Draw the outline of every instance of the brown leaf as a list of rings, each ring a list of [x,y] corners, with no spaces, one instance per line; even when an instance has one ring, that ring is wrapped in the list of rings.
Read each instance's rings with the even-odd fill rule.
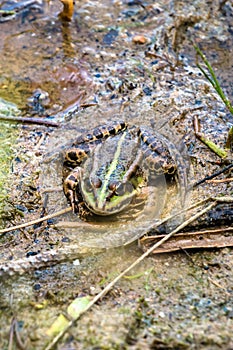
[[[163,253],[176,251],[186,249],[214,248],[220,248],[233,246],[233,234],[232,236],[233,228],[231,227],[227,227],[225,228],[215,229],[211,230],[199,231],[195,232],[181,233],[177,234],[172,237],[161,246],[153,251],[153,254]],[[155,236],[146,236],[140,239],[139,243],[144,252],[151,246],[164,237],[164,235],[157,235]]]

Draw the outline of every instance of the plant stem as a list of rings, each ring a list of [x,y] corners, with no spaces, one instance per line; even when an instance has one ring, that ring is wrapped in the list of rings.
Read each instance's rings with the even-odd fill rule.
[[[227,139],[225,148],[228,150],[232,150],[231,149],[233,142],[233,126],[231,126],[229,130]]]
[[[194,47],[196,51],[198,56],[200,56],[202,60],[206,66],[209,74],[210,74],[210,76],[206,73],[204,69],[201,67],[199,63],[196,64],[206,78],[212,85],[232,115],[233,115],[233,107],[230,102],[226,97],[223,91],[222,90],[217,78],[211,65],[204,54],[203,53],[197,45],[194,45]]]

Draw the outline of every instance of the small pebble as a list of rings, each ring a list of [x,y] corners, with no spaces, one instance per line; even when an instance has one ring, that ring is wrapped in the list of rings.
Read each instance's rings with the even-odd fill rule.
[[[135,35],[132,40],[133,42],[133,43],[142,45],[148,42],[148,40],[145,36],[141,35]]]
[[[73,265],[75,266],[79,266],[80,265],[80,261],[81,260],[77,259],[73,261]]]

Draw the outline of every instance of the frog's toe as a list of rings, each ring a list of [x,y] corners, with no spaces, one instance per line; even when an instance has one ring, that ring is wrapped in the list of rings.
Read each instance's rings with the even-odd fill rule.
[[[64,192],[66,196],[68,201],[70,204],[72,208],[73,212],[75,212],[76,202],[74,196],[75,198],[74,193],[74,191],[66,188],[64,188]]]

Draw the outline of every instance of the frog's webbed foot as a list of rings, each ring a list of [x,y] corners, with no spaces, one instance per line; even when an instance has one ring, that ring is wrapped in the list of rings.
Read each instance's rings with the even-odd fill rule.
[[[65,195],[67,198],[71,206],[74,213],[77,213],[78,211],[78,205],[79,201],[76,189],[79,181],[80,175],[80,171],[81,171],[80,167],[76,167],[64,180],[63,184],[63,188]]]

